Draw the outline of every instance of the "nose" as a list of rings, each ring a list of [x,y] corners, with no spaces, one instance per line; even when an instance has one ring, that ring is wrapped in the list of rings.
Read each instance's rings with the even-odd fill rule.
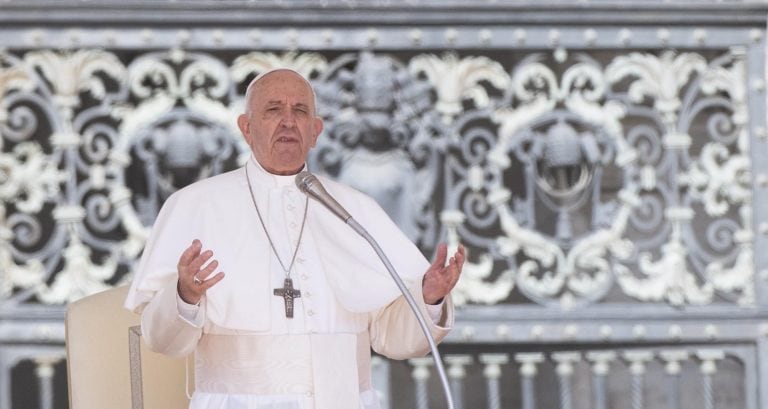
[[[284,127],[286,128],[290,128],[295,127],[296,123],[296,117],[294,113],[289,109],[290,110],[285,110],[285,111],[282,116],[280,124]]]

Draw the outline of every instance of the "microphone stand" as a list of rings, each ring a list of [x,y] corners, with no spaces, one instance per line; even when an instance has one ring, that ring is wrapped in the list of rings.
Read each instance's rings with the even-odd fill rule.
[[[372,236],[328,193],[317,178],[307,171],[303,171],[296,175],[296,186],[303,192],[322,204],[341,219],[370,244],[384,265],[401,292],[415,316],[424,335],[428,342],[444,392],[446,401],[449,409],[455,409],[452,396],[442,360],[435,341],[431,334],[424,318],[415,301],[386,255]]]
[[[444,392],[446,401],[449,409],[454,409],[453,399],[441,356],[437,348],[436,343],[429,330],[424,317],[419,309],[417,304],[386,255],[373,237],[353,218],[350,217],[345,220],[348,225],[368,242],[376,253],[384,265],[406,300],[413,312],[426,339],[427,339],[435,364]]]

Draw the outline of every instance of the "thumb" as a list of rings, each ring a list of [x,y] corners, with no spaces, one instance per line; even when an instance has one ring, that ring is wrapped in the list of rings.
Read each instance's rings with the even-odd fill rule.
[[[444,243],[439,243],[436,253],[435,258],[430,267],[430,269],[439,269],[444,267],[446,262],[447,254],[447,245]]]

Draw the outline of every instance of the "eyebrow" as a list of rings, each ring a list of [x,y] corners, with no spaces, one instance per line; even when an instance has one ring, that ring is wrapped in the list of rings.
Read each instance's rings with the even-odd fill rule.
[[[279,100],[271,100],[266,103],[267,106],[280,105],[284,105],[283,101]],[[295,106],[298,107],[309,109],[309,105],[305,103],[296,103]]]

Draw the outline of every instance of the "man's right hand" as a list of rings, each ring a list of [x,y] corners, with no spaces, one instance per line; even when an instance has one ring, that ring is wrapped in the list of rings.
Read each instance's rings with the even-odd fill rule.
[[[224,278],[224,272],[220,272],[211,278],[207,279],[218,266],[218,260],[213,260],[203,268],[203,266],[213,255],[212,250],[207,250],[201,253],[202,248],[202,244],[199,240],[195,239],[192,243],[182,254],[177,265],[178,279],[178,293],[182,300],[189,304],[198,304],[206,291]]]

